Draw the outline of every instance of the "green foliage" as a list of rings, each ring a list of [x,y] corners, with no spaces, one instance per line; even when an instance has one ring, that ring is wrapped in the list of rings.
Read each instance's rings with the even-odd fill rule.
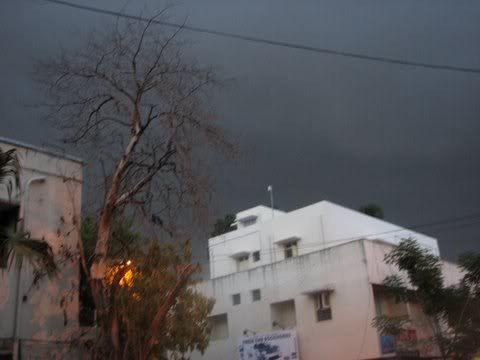
[[[400,270],[406,272],[410,283],[415,290],[413,293],[408,291],[407,284],[402,281],[398,276],[387,277],[385,282],[389,289],[398,296],[403,297],[404,300],[417,301],[422,300],[425,312],[430,315],[439,311],[437,297],[441,296],[444,286],[442,271],[442,266],[440,258],[432,254],[426,249],[412,239],[404,239],[392,252],[386,256],[386,263],[398,266]]]
[[[189,244],[185,244],[183,254],[173,246],[161,246],[153,242],[145,253],[140,253],[131,259],[131,264],[129,268],[133,273],[133,280],[130,285],[118,286],[118,311],[120,315],[120,327],[121,337],[127,346],[127,350],[131,358],[139,357],[137,352],[141,347],[142,342],[148,335],[148,330],[157,310],[163,303],[165,296],[174,286],[178,278],[177,267],[191,261]],[[214,301],[203,296],[190,285],[181,291],[174,306],[170,310],[157,338],[156,356],[160,358],[168,351],[181,354],[190,352],[196,349],[203,352],[209,344],[210,327],[208,316],[213,307]],[[193,281],[188,283],[193,286]]]
[[[148,331],[157,310],[173,287],[178,277],[177,267],[191,261],[191,246],[187,243],[181,246],[166,245],[162,246],[154,242],[147,244],[145,239],[138,233],[132,230],[134,220],[117,217],[114,222],[114,228],[112,234],[112,248],[109,253],[111,281],[119,272],[121,280],[110,284],[110,292],[116,294],[115,307],[114,311],[118,315],[121,348],[126,348],[127,358],[140,358],[139,353],[145,340],[149,336]],[[192,287],[194,283],[190,281],[187,287],[182,290],[173,307],[169,312],[158,337],[154,357],[162,360],[167,352],[182,354],[195,350],[204,351],[208,345],[210,332],[208,316],[213,306],[213,300],[203,296]],[[90,264],[96,241],[97,225],[92,216],[86,216],[81,227],[81,234],[86,256]],[[82,313],[85,318],[94,308],[94,304],[86,277],[84,275],[80,293]]]
[[[366,204],[368,205],[361,206],[359,209],[359,211],[368,215],[376,218],[383,219],[384,217],[384,213],[383,208],[375,204]]]
[[[387,289],[387,293],[398,301],[407,301],[420,304],[432,321],[434,333],[433,341],[437,344],[444,358],[451,357],[455,359],[470,359],[480,351],[480,253],[468,253],[461,256],[459,265],[463,271],[463,277],[457,286],[445,286],[442,271],[442,263],[440,258],[432,254],[412,239],[405,239],[386,256],[386,262],[396,266],[407,275],[407,282],[397,275],[387,277],[384,282]],[[398,331],[405,324],[395,323],[397,319],[392,318],[388,319],[377,317],[373,323],[383,333]]]
[[[372,325],[380,330],[381,335],[400,335],[405,328],[411,323],[408,316],[390,316],[382,315],[374,318]]]
[[[6,186],[10,194],[12,186],[11,177],[17,186],[19,185],[20,167],[19,161],[15,149],[4,151],[0,148],[0,185]]]
[[[143,240],[139,233],[132,231],[133,219],[119,218],[115,218],[113,225],[112,236],[112,247],[108,256],[112,259],[124,259],[130,257],[137,247],[141,245]],[[90,286],[88,282],[88,276],[81,268],[79,293],[80,307],[79,321],[81,325],[86,326],[93,325],[95,305]],[[88,267],[90,266],[93,259],[98,232],[98,226],[93,216],[86,216],[83,220],[81,225],[80,232],[81,239],[83,246],[85,259]]]
[[[32,267],[35,273],[39,275],[46,274],[44,275],[52,276],[56,274],[57,269],[51,247],[45,241],[32,239],[30,238],[30,234],[26,232],[17,232],[12,229],[8,229],[5,236],[0,237],[0,247],[6,248],[6,252],[8,261],[8,268],[10,269],[13,263],[17,268],[21,268],[24,262],[28,262]]]
[[[466,283],[478,294],[480,290],[479,286],[480,284],[480,253],[468,252],[460,256],[459,261],[459,266],[464,270],[466,274],[464,278],[465,283]]]
[[[132,230],[134,223],[134,218],[116,217],[113,222],[112,237],[112,242],[108,257],[112,259],[125,258],[136,251],[145,241],[142,237],[141,234]],[[98,226],[93,216],[86,216],[82,223],[80,231],[85,254],[89,266],[94,253],[98,232]]]
[[[222,219],[217,219],[217,220],[214,225],[214,228],[211,234],[211,237],[213,237],[221,235],[237,229],[236,225],[234,225],[234,224],[236,220],[236,216],[233,214],[228,214]]]

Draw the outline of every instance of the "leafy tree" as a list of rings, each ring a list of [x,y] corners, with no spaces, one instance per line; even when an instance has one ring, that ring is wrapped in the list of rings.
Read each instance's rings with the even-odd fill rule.
[[[78,51],[66,52],[58,57],[38,64],[36,76],[46,87],[50,100],[50,118],[65,135],[64,141],[92,153],[92,166],[99,166],[104,175],[101,184],[105,196],[98,213],[95,248],[89,262],[81,250],[81,261],[97,310],[98,335],[95,352],[97,358],[116,358],[120,356],[121,333],[117,331],[117,317],[110,316],[119,307],[114,297],[115,289],[107,286],[106,279],[113,244],[115,219],[125,213],[141,214],[144,219],[154,219],[172,239],[178,238],[182,211],[189,211],[194,220],[204,217],[208,193],[208,178],[203,172],[206,167],[205,160],[210,151],[230,153],[232,149],[208,104],[213,86],[220,84],[211,68],[199,66],[186,58],[176,37],[180,29],[170,34],[154,25],[155,16],[145,23],[140,21],[124,22],[120,20],[107,30],[94,32],[86,45]],[[141,359],[149,357],[155,343],[167,335],[165,323],[170,309],[174,312],[177,297],[188,284],[196,267],[186,264],[177,266],[176,279],[171,290],[157,295],[165,302],[157,303],[159,318],[149,324]],[[165,312],[163,303],[170,306]],[[142,299],[138,306],[143,308]]]
[[[383,208],[375,204],[366,204],[368,205],[361,206],[359,209],[359,211],[368,215],[374,217],[381,219],[385,218],[384,217],[384,213]]]
[[[112,246],[109,257],[111,259],[127,259],[132,256],[134,249],[142,245],[143,240],[140,233],[134,232],[132,229],[134,222],[133,218],[123,218],[115,218],[112,233]],[[80,300],[80,323],[85,326],[92,325],[94,321],[95,304],[88,281],[88,273],[84,271],[84,267],[81,267],[79,296]],[[97,239],[98,229],[94,216],[89,215],[84,218],[81,225],[80,230],[81,243],[84,251],[86,262],[86,270],[91,265],[95,249]]]
[[[208,345],[211,328],[207,316],[212,310],[214,301],[202,295],[189,286],[177,287],[178,272],[189,271],[198,267],[191,265],[190,246],[186,243],[184,253],[180,254],[173,246],[160,246],[153,242],[145,252],[140,252],[126,263],[112,267],[118,282],[112,281],[112,285],[118,306],[112,310],[111,315],[118,328],[120,343],[119,350],[123,359],[140,359],[145,358],[145,350],[160,359],[167,359],[167,354],[182,354],[197,350],[203,352]],[[153,324],[162,320],[162,336],[153,337],[150,333]],[[176,297],[158,296],[167,293],[177,291]],[[192,281],[186,278],[186,285],[193,285]]]
[[[197,266],[191,265],[190,243],[184,244],[183,249],[170,245],[161,246],[154,242],[149,243],[138,233],[132,230],[134,223],[133,219],[116,217],[112,234],[112,247],[107,274],[107,282],[117,305],[110,308],[109,316],[118,334],[117,352],[114,356],[122,359],[143,358],[145,349],[152,345],[151,353],[157,358],[164,359],[166,354],[183,354],[195,350],[204,351],[208,344],[210,331],[208,316],[213,306],[213,300],[205,297],[190,287],[195,283],[189,278],[183,288],[179,288],[173,311],[168,311],[162,327],[165,334],[158,338],[150,345],[145,340],[151,338],[150,331],[152,320],[158,317],[158,311],[166,311],[169,307],[165,300],[171,297],[159,296],[174,290],[179,271],[187,266],[197,270]],[[81,228],[82,242],[85,248],[85,253],[89,259],[94,254],[97,232],[97,225],[91,216],[84,218]],[[81,318],[88,320],[88,314],[95,308],[89,287],[83,274],[81,285],[80,298],[82,307]]]
[[[221,235],[237,229],[237,226],[235,225],[234,224],[236,220],[236,216],[233,214],[228,214],[222,219],[217,219],[215,223],[214,224],[214,228],[211,234],[211,237],[213,237]]]
[[[384,282],[388,295],[392,297],[397,301],[417,303],[421,305],[426,315],[430,318],[433,336],[430,340],[437,345],[443,359],[470,359],[480,351],[480,253],[468,253],[460,257],[459,265],[464,275],[457,286],[445,286],[442,271],[442,260],[411,239],[405,239],[386,256],[386,263],[395,265],[408,276],[406,281],[400,275],[393,275],[386,278]],[[408,324],[408,319],[382,317],[375,318],[374,324],[383,334],[394,334],[398,332]]]

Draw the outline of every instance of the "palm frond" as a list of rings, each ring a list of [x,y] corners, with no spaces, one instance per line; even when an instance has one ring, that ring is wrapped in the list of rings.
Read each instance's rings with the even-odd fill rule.
[[[12,177],[15,182],[15,184],[18,188],[19,183],[20,169],[20,165],[17,154],[15,149],[4,151],[0,148],[0,184],[5,185],[7,180]]]
[[[28,262],[36,272],[42,273],[50,277],[56,275],[57,271],[57,267],[54,258],[53,252],[49,244],[43,240],[31,239],[29,232],[17,232],[11,229],[10,228],[2,238],[3,245],[7,250],[8,268],[9,270],[13,264],[20,269],[26,261]]]

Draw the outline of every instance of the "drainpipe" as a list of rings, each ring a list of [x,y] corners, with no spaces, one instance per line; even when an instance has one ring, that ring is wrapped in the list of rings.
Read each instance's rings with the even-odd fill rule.
[[[13,356],[13,360],[17,360],[21,359],[20,352],[20,344],[19,333],[20,329],[19,316],[19,301],[21,274],[21,268],[17,268],[17,275],[15,300],[14,321],[14,329],[13,333],[14,339]],[[23,214],[23,222],[22,227],[24,232],[26,232],[28,228],[27,225],[27,217],[29,204],[30,186],[35,182],[40,183],[44,183],[47,178],[43,176],[30,178],[25,187],[24,195]]]

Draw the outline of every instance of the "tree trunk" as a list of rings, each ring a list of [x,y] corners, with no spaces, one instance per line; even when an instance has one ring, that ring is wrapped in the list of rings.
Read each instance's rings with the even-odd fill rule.
[[[91,278],[97,280],[104,280],[106,269],[106,259],[108,251],[114,213],[117,205],[117,201],[120,195],[122,179],[127,168],[132,154],[140,139],[142,132],[140,124],[140,114],[138,110],[138,103],[141,99],[137,99],[134,113],[132,117],[132,136],[122,156],[117,165],[114,173],[112,177],[111,184],[107,194],[105,203],[101,213],[98,232],[97,242],[95,248],[95,253],[91,269]]]

